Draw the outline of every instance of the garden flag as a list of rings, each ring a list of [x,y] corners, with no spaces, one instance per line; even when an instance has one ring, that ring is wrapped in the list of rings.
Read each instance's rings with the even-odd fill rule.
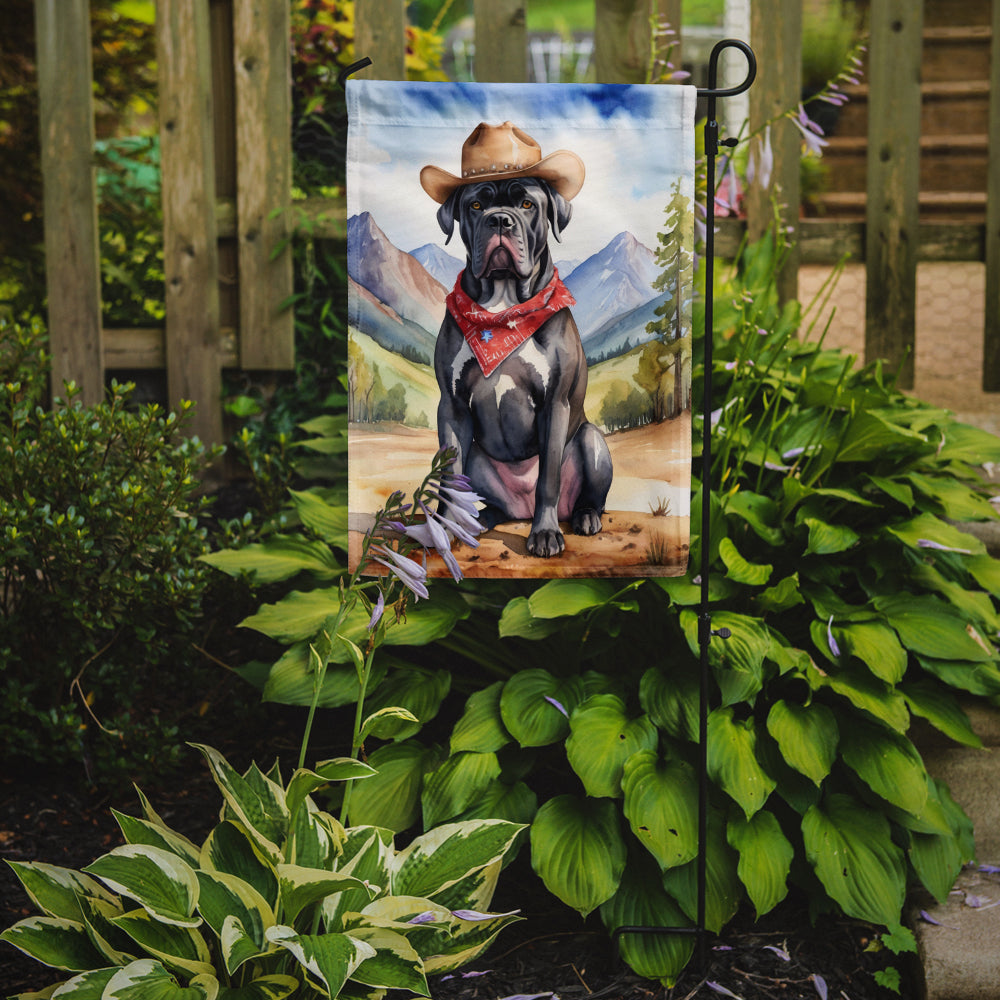
[[[392,492],[419,487],[440,447],[455,449],[455,471],[467,477],[479,500],[478,547],[456,539],[451,550],[465,575],[488,577],[628,577],[681,575],[687,570],[691,460],[691,314],[694,261],[694,87],[666,86],[409,83],[348,80],[349,524],[352,570],[360,555],[362,537]],[[430,555],[429,575],[448,573],[439,555]]]

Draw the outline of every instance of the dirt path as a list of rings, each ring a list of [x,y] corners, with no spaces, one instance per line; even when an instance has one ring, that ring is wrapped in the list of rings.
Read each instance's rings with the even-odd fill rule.
[[[670,576],[685,573],[688,558],[690,445],[690,418],[685,414],[672,421],[606,436],[616,471],[600,535],[586,537],[566,533],[566,551],[551,560],[529,556],[525,548],[530,525],[525,521],[507,522],[482,535],[477,550],[457,543],[452,551],[467,576],[513,578]],[[350,539],[352,563],[359,553],[362,534],[371,523],[371,514],[382,506],[394,488],[412,492],[426,474],[438,445],[435,431],[393,425],[352,425],[350,432]],[[441,558],[432,556],[428,564],[429,576],[448,575]],[[653,513],[666,505],[668,514]]]

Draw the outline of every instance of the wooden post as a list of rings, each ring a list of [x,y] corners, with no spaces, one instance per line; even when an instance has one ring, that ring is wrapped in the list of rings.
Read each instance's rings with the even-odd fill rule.
[[[774,204],[778,204],[779,225],[791,231],[789,235],[793,242],[777,280],[779,297],[783,302],[796,298],[798,293],[800,188],[801,133],[791,121],[779,116],[797,107],[801,99],[801,63],[802,7],[799,0],[759,0],[751,5],[751,38],[759,69],[755,84],[749,91],[750,133],[755,133],[774,118],[771,133],[774,167],[767,187],[762,187],[759,175],[747,193],[748,234],[752,241],[761,238],[775,219]],[[741,123],[732,121],[725,130],[727,134],[735,135]]]
[[[597,81],[601,83],[646,83],[650,64],[652,0],[595,0],[595,65]]]
[[[53,395],[63,396],[63,381],[75,381],[81,391],[80,400],[88,406],[102,401],[104,390],[96,184],[93,154],[95,137],[93,124],[91,38],[88,0],[35,0],[41,151],[44,186],[44,221],[50,351],[52,356],[51,386]]]
[[[184,398],[197,404],[191,431],[209,444],[223,441],[220,379],[218,265],[208,0],[160,0],[157,6],[156,34],[159,81],[162,194],[164,222],[164,265],[166,281],[166,342],[168,398],[172,404]]]
[[[476,25],[475,30],[476,54],[473,70],[478,83],[524,83],[528,78],[528,32],[524,17],[524,0],[475,0],[473,7]]]
[[[362,0],[355,4],[355,55],[357,59],[367,56],[372,59],[373,65],[359,72],[356,76],[382,80],[402,80],[406,79],[405,58],[405,31],[406,27],[405,0]]]
[[[923,4],[909,0],[871,0],[870,19],[868,155],[867,159],[866,266],[867,272],[865,360],[885,359],[893,371],[900,369],[900,388],[912,388],[915,368],[916,274],[918,243],[921,76]]]
[[[237,210],[240,292],[239,335],[240,364],[243,369],[294,369],[294,326],[292,310],[283,305],[293,292],[290,218],[292,159],[289,123],[291,118],[290,9],[287,0],[245,0],[234,5],[234,62],[236,87]],[[275,254],[276,248],[284,242],[284,248]]]
[[[986,288],[983,369],[983,390],[989,392],[1000,392],[1000,0],[994,0],[992,13],[991,74],[990,94],[986,234]]]

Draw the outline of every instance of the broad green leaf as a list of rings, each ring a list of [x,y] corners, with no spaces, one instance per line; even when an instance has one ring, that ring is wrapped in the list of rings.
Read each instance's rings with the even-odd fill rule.
[[[802,828],[807,858],[827,892],[841,907],[848,916],[878,924],[890,926],[899,923],[906,888],[905,869],[902,852],[892,841],[889,823],[882,814],[843,794],[832,794],[823,802],[810,808],[803,819]]]
[[[996,514],[989,500],[952,476],[929,476],[911,471],[905,478],[914,485],[919,492],[940,506],[943,516],[956,522],[984,520],[993,520]]]
[[[891,448],[898,446],[918,445],[926,442],[926,438],[920,434],[893,423],[872,411],[861,411],[853,418],[847,431],[844,435],[836,455],[837,463],[868,461],[879,457]]]
[[[947,685],[980,696],[993,696],[1000,695],[1000,670],[995,664],[987,662],[976,663],[965,660],[958,661],[942,660],[931,657],[917,656],[917,660],[923,670],[942,681]]]
[[[385,739],[392,738],[398,741],[409,738],[418,732],[422,725],[435,717],[444,698],[450,689],[452,675],[447,671],[412,667],[393,671],[371,694],[366,701],[366,709],[372,712],[387,708],[404,708],[420,721],[414,722],[402,720],[384,722],[380,728],[379,737]]]
[[[441,931],[443,939],[430,955],[424,961],[425,972],[438,974],[455,970],[478,958],[490,945],[503,928],[522,919],[516,912],[495,915],[485,919],[468,920],[455,918],[447,938]],[[456,908],[455,913],[462,913],[462,909]]]
[[[509,743],[512,738],[503,725],[500,709],[500,697],[503,686],[503,681],[498,681],[474,693],[468,699],[462,716],[455,725],[451,736],[450,747],[452,754],[461,751],[494,752]]]
[[[319,870],[296,865],[280,864],[277,867],[281,897],[283,918],[294,922],[304,908],[320,901],[331,895],[350,889],[367,889],[362,881],[350,875],[346,875],[341,872]]]
[[[719,554],[727,570],[727,576],[732,580],[738,583],[750,586],[762,586],[767,583],[773,571],[773,565],[751,563],[742,556],[730,538],[724,536],[719,543]]]
[[[920,681],[916,680],[904,683],[900,689],[911,712],[925,719],[950,738],[963,745],[978,748],[982,746],[982,740],[974,730],[968,716],[951,691],[929,679]]]
[[[497,780],[490,783],[472,803],[456,819],[463,820],[495,818],[526,825],[531,823],[537,811],[538,805],[536,794],[523,782],[519,781],[510,785],[501,780]]]
[[[768,715],[767,726],[768,731],[778,744],[783,758],[791,767],[810,778],[817,787],[830,772],[836,757],[839,733],[835,717],[828,707],[817,702],[803,705],[779,699],[773,705]]]
[[[202,935],[196,929],[163,923],[152,917],[144,910],[138,909],[113,918],[112,922],[123,931],[148,953],[161,961],[170,968],[182,971],[187,975],[209,975],[213,973],[210,953]]]
[[[202,847],[199,868],[209,872],[219,872],[232,875],[249,884],[273,907],[277,904],[277,877],[272,864],[254,842],[243,825],[230,821],[223,821],[211,832]]]
[[[421,725],[420,719],[407,709],[402,707],[394,706],[378,709],[366,717],[359,732],[359,738],[364,741],[370,736],[385,740],[390,739],[399,734],[411,735],[419,729]]]
[[[758,536],[770,546],[779,548],[785,536],[781,526],[779,507],[771,497],[741,489],[725,499],[725,510],[727,515],[734,515],[749,525]]]
[[[600,906],[600,915],[607,930],[612,933],[620,927],[687,927],[692,923],[662,887],[655,866],[638,857],[630,858],[616,893]],[[694,936],[689,934],[624,933],[619,939],[620,955],[638,975],[659,981],[668,987],[673,986],[690,959],[694,948]]]
[[[419,836],[394,858],[392,877],[392,893],[419,896],[433,899],[460,880],[501,860],[511,846],[522,827],[502,820],[477,820],[442,825]]]
[[[947,578],[927,561],[913,568],[911,576],[915,588],[931,591],[939,595],[958,612],[990,634],[996,635],[1000,630],[1000,618],[991,595],[983,591],[970,589],[965,582],[959,583]]]
[[[886,530],[910,547],[916,549],[924,548],[920,542],[927,542],[975,555],[985,554],[985,546],[983,542],[929,513],[922,513],[907,521],[887,526]]]
[[[335,933],[319,935],[298,935],[291,926],[278,925],[267,930],[267,937],[270,942],[289,951],[314,980],[327,990],[330,996],[338,996],[346,981],[365,960],[375,956],[375,949],[367,943],[343,933]]]
[[[439,758],[436,752],[413,740],[382,746],[367,758],[377,774],[352,788],[350,803],[350,820],[352,825],[370,825],[400,832],[412,826],[420,816],[420,797],[425,773],[436,766]]]
[[[729,612],[714,612],[711,621],[713,631],[729,629],[730,637],[713,636],[708,647],[708,659],[722,692],[724,706],[752,700],[762,687],[764,663],[771,646],[770,634],[761,620],[745,615]],[[679,615],[692,655],[700,657],[698,616],[694,612],[686,610]]]
[[[891,685],[897,684],[906,672],[907,654],[893,630],[877,622],[860,622],[833,626],[833,633],[842,651],[856,657],[866,664],[873,675]]]
[[[199,911],[220,940],[224,940],[223,929],[228,919],[238,921],[241,935],[250,939],[254,953],[234,962],[230,960],[233,953],[233,948],[225,948],[227,971],[232,975],[244,960],[265,950],[264,930],[276,922],[271,906],[252,886],[234,876],[216,872],[198,871],[198,877],[200,886]]]
[[[877,794],[906,812],[918,814],[922,811],[927,798],[927,774],[919,754],[907,736],[855,718],[851,722],[849,736],[841,741],[840,752],[848,766]]]
[[[500,774],[501,769],[495,753],[461,752],[450,756],[437,769],[426,776],[421,798],[424,827],[429,828],[456,817],[471,805]]]
[[[220,753],[205,745],[191,744],[202,752],[209,764],[214,779],[228,806],[249,832],[266,857],[275,863],[281,855],[278,847],[287,832],[288,815],[283,788],[266,778],[254,788],[254,783],[234,770]]]
[[[610,581],[587,579],[555,579],[549,581],[534,591],[528,599],[529,610],[535,618],[546,619],[576,615],[607,603],[615,594],[618,588]]]
[[[504,726],[522,746],[544,746],[563,739],[569,731],[569,716],[584,697],[583,684],[579,677],[560,679],[542,669],[528,669],[517,673],[505,683],[500,700],[501,715]]]
[[[698,791],[697,781],[690,766],[678,760],[661,760],[653,750],[644,750],[633,755],[625,763],[622,784],[624,795],[623,811],[635,836],[655,859],[662,870],[687,863],[698,854],[698,822],[697,813]]]
[[[626,862],[626,847],[621,835],[616,804],[606,799],[582,799],[569,795],[560,795],[546,801],[538,811],[530,833],[532,866],[551,893],[585,916],[611,897],[618,889]]]
[[[290,646],[271,667],[263,684],[262,700],[279,704],[309,706],[316,696],[315,689],[316,675],[311,666],[309,642],[299,642]],[[316,707],[335,708],[356,702],[360,691],[357,674],[353,666],[342,666],[330,663],[324,673]],[[375,659],[369,683],[369,687],[376,686],[384,678],[386,670],[385,657]]]
[[[758,762],[756,754],[757,737],[753,717],[740,722],[734,718],[732,707],[713,709],[708,720],[707,768],[710,778],[741,807],[748,819],[758,811],[776,786],[776,782],[765,772]]]
[[[290,488],[289,493],[296,512],[304,525],[326,542],[346,550],[348,525],[347,506],[331,504],[315,491],[297,491]]]
[[[403,935],[385,928],[360,926],[351,930],[351,936],[372,946],[376,955],[363,961],[351,975],[352,979],[368,986],[387,989],[403,989],[422,996],[430,996],[420,956]]]
[[[533,640],[541,640],[563,629],[565,625],[557,620],[537,618],[531,612],[528,597],[517,597],[508,602],[501,615],[498,627],[499,638],[518,637]]]
[[[102,1000],[217,1000],[220,986],[215,977],[209,974],[198,975],[185,987],[180,986],[174,976],[157,961],[148,959],[141,959],[117,971],[109,981],[102,996]]]
[[[918,654],[943,660],[968,660],[974,662],[983,662],[996,659],[995,651],[973,626],[961,615],[935,597],[922,595],[883,595],[874,598],[874,604],[897,632],[904,646]]]
[[[35,906],[48,916],[59,917],[78,922],[84,917],[78,897],[89,896],[113,903],[116,899],[97,880],[75,870],[38,862],[7,861],[11,868]]]
[[[51,996],[54,1000],[101,1000],[107,985],[118,971],[118,966],[88,971],[73,977],[57,987],[55,991],[35,994],[21,994],[10,1000],[19,1000],[23,998],[34,997],[38,998]]]
[[[843,552],[855,545],[858,541],[860,536],[853,529],[846,525],[835,525],[815,518],[805,517],[804,522],[808,529],[808,542],[805,555],[830,555]]]
[[[927,834],[914,832],[910,834],[909,859],[923,886],[942,904],[946,902],[963,865],[962,855],[955,837],[951,835],[939,834]]]
[[[248,575],[255,584],[262,585],[286,580],[302,572],[308,573],[320,580],[332,579],[344,571],[325,542],[311,541],[299,536],[272,535],[265,542],[248,544],[238,549],[226,549],[202,555],[199,559],[232,576]]]
[[[626,760],[636,751],[656,749],[658,734],[655,724],[645,715],[635,719],[628,719],[623,701],[614,695],[593,695],[574,709],[570,721],[571,733],[565,744],[568,762],[581,781],[587,794],[596,797],[617,798],[621,796],[622,771]]]
[[[274,974],[262,976],[245,985],[237,987],[223,987],[219,994],[217,1000],[284,1000],[293,994],[300,984],[299,980],[287,975]]]
[[[909,714],[901,694],[888,685],[871,675],[866,668],[842,667],[829,674],[824,674],[813,666],[807,672],[806,676],[813,690],[825,687],[846,699],[856,707],[868,712],[899,732],[905,732],[909,724]]]
[[[659,667],[651,667],[642,676],[639,689],[639,704],[657,726],[676,739],[691,741],[697,741],[699,729],[699,681],[696,671],[688,668],[689,664],[677,663],[668,672]]]
[[[773,586],[764,590],[754,598],[757,607],[764,613],[778,613],[804,603],[805,599],[801,593],[798,572],[785,577]]]
[[[101,967],[106,964],[100,953],[96,951],[82,923],[64,918],[35,916],[20,921],[0,933],[0,941],[5,941],[43,964],[58,969],[77,972]]]
[[[755,909],[758,919],[777,905],[788,894],[787,880],[794,855],[794,848],[785,836],[774,814],[762,809],[751,818],[736,817],[729,822],[727,829],[727,841],[739,854],[737,872]]]
[[[196,927],[202,920],[195,914],[199,893],[198,879],[192,867],[170,851],[142,844],[128,844],[114,849],[88,866],[85,871],[98,877],[113,891],[136,901],[154,918],[164,923],[184,927]]]
[[[965,566],[979,585],[995,597],[1000,597],[1000,560],[990,555],[981,555],[964,560]]]
[[[148,820],[135,818],[111,809],[127,842],[131,844],[143,844],[167,850],[193,866],[197,865],[200,851],[198,847],[186,837],[162,825]]]
[[[737,855],[726,842],[726,828],[723,816],[714,810],[709,813],[707,826],[706,869],[705,926],[714,933],[719,933],[724,925],[732,918],[744,896],[744,890],[737,873]],[[698,904],[698,859],[684,865],[672,868],[663,873],[662,880],[665,889],[678,903],[691,920],[697,920]]]
[[[939,462],[959,461],[974,466],[978,466],[985,462],[1000,462],[1000,439],[994,434],[983,429],[954,421],[950,421],[943,436],[943,441],[936,455]]]
[[[912,489],[902,481],[873,475],[867,475],[866,479],[892,499],[909,510],[914,506],[914,498]]]

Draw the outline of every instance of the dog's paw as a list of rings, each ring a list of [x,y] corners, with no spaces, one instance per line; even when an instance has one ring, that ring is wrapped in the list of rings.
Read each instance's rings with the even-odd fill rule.
[[[564,550],[565,542],[562,532],[556,529],[540,529],[531,532],[527,542],[527,550],[531,555],[543,558],[548,558],[558,555]]]
[[[581,535],[593,535],[599,533],[602,529],[602,521],[601,512],[594,509],[578,509],[573,512],[572,519],[572,528],[575,533]]]

